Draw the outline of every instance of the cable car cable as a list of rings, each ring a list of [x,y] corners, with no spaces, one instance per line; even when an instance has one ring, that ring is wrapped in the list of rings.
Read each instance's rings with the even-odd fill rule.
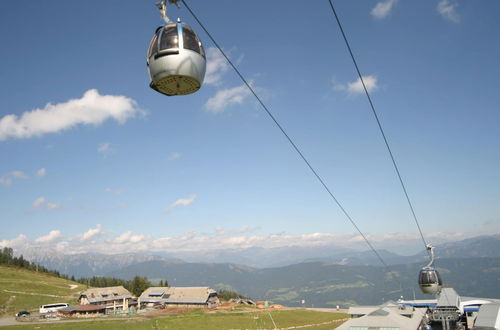
[[[405,185],[391,149],[387,138],[382,126],[378,115],[376,111],[373,103],[362,76],[358,65],[356,61],[349,43],[341,23],[332,2],[332,0],[328,0],[331,8],[344,40],[349,52],[351,58],[353,62],[360,80],[370,105],[373,114],[375,118],[380,131],[394,167],[398,177],[405,196],[409,206],[422,240],[426,249],[428,245],[425,239],[418,220],[412,203],[410,199]]]
[[[412,203],[410,199],[405,185],[393,154],[373,103],[353,53],[339,18],[333,4],[332,0],[329,0],[329,3],[350,55],[370,105],[373,114],[375,118],[394,167],[398,177],[405,196],[422,240],[431,260],[429,264],[421,269],[419,275],[419,284],[420,288],[423,293],[439,293],[443,284],[436,267],[430,267],[434,261],[434,254],[432,250],[432,246],[426,242]]]
[[[341,204],[318,173],[310,163],[298,147],[277,120],[252,87],[229,58],[209,32],[188,5],[185,0],[181,0],[184,5],[193,17],[211,40],[221,53],[240,78],[257,100],[258,102],[286,138],[293,148],[299,155],[335,203],[361,236],[369,247],[385,267],[391,274],[394,273],[373,246],[368,239],[359,228],[355,222],[346,210]],[[398,281],[401,286],[401,282],[398,279]]]

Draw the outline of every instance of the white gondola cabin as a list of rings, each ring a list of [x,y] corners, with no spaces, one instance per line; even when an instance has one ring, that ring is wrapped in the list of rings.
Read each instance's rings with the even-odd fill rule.
[[[206,63],[205,53],[201,42],[193,30],[187,25],[179,21],[176,23],[171,23],[158,28],[150,43],[147,56],[147,61],[149,72],[151,79],[150,87],[159,92],[168,96],[177,95],[184,95],[193,93],[200,89],[205,75]]]
[[[204,49],[200,40],[192,28],[182,22],[178,18],[176,23],[172,22],[167,15],[167,0],[161,0],[156,4],[160,11],[160,15],[166,24],[157,28],[148,48],[147,59],[147,64],[151,80],[150,87],[158,92],[169,96],[176,95],[184,95],[193,93],[201,88],[205,74],[206,66],[206,59]],[[168,2],[177,5],[178,0],[168,0]]]

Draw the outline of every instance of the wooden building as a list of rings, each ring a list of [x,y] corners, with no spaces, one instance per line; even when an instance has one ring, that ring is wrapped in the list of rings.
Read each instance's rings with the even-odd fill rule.
[[[216,308],[219,304],[219,299],[216,291],[208,287],[150,287],[142,293],[138,300],[138,307],[143,308],[159,306],[162,306],[166,308],[171,307],[200,308]]]
[[[131,304],[134,304],[135,302],[131,293],[126,289],[122,286],[114,286],[116,287],[93,288],[85,291],[80,294],[79,299],[80,305],[96,305],[105,307],[107,313],[111,312],[124,311],[128,311]]]

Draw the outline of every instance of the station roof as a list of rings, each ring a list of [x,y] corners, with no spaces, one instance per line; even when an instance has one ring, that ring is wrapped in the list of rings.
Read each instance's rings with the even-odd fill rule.
[[[210,295],[216,294],[216,291],[208,287],[150,287],[143,292],[140,297],[141,302],[150,302],[173,303],[195,303],[199,304],[206,303]]]

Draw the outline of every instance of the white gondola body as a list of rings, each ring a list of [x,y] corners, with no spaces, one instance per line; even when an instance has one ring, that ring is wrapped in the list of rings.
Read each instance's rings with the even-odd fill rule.
[[[179,23],[168,24],[158,29],[150,44],[147,61],[151,82],[150,87],[161,93],[171,96],[174,95],[184,95],[193,93],[200,89],[204,79],[206,68],[206,62],[204,50],[199,39],[191,28],[185,24],[178,22]]]

